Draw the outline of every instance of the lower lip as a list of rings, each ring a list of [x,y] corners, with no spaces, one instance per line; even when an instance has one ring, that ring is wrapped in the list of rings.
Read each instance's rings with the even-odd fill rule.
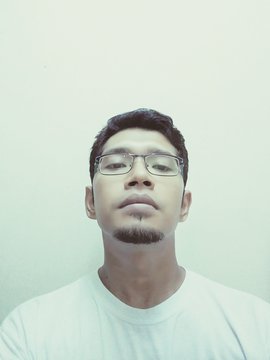
[[[130,214],[140,214],[145,215],[153,213],[156,210],[152,205],[144,203],[134,203],[125,206],[122,208],[121,209],[127,213]]]

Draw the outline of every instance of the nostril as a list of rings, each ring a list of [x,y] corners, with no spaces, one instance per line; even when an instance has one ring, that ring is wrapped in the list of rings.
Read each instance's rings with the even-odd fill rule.
[[[149,186],[147,187],[151,186],[151,182],[149,181],[144,181],[144,183],[143,181],[144,185]]]
[[[130,186],[135,186],[140,183],[137,181],[132,181],[127,184]],[[150,181],[146,180],[142,182],[144,183],[143,184],[148,187],[150,187],[152,184]]]

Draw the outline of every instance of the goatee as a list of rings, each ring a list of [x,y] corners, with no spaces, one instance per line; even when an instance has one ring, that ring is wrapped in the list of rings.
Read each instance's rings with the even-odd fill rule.
[[[164,234],[163,233],[151,228],[147,229],[143,229],[135,227],[131,227],[133,228],[120,228],[114,231],[113,236],[119,240],[125,243],[136,244],[149,244],[156,243],[160,241],[164,238]]]

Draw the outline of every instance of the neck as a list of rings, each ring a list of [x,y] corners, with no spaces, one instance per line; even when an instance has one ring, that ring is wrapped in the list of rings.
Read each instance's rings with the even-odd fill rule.
[[[104,249],[105,255],[104,264],[99,270],[99,276],[105,287],[123,302],[133,307],[142,308],[150,308],[162,302],[171,296],[181,285],[184,280],[185,274],[185,270],[178,265],[175,253],[174,239],[164,239],[158,243],[145,245],[126,244],[114,239],[104,239]]]

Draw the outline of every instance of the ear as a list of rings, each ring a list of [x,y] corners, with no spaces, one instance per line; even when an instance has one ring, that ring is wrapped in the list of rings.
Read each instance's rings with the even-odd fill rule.
[[[91,219],[96,219],[96,216],[94,203],[93,190],[92,186],[86,186],[85,191],[85,204],[86,212],[87,216]]]
[[[182,198],[182,202],[181,206],[180,217],[179,221],[182,222],[184,222],[186,219],[188,215],[190,206],[191,206],[192,200],[192,195],[190,191],[186,190],[185,190]]]

